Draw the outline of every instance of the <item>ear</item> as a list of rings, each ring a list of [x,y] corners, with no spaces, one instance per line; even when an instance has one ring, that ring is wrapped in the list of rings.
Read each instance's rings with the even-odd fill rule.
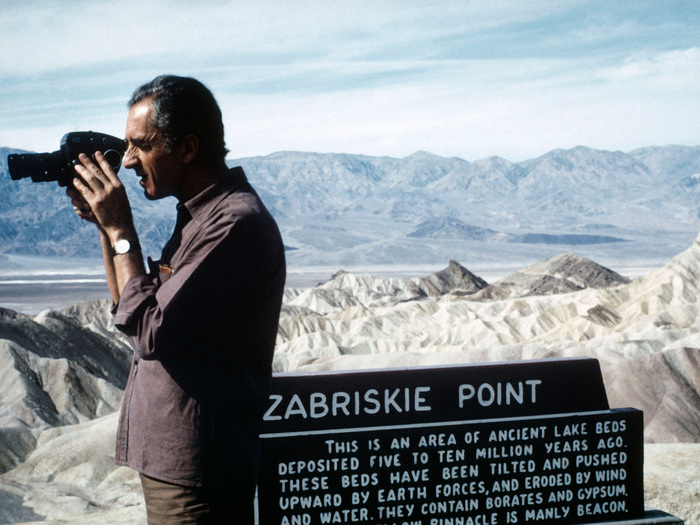
[[[180,149],[182,156],[182,160],[185,164],[189,164],[193,162],[196,157],[198,153],[199,147],[199,140],[197,136],[193,134],[187,134],[180,145]]]

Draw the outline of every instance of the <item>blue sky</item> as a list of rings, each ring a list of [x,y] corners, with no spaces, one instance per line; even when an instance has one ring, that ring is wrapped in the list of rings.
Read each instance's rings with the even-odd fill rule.
[[[206,1],[154,0],[101,2],[85,0],[58,1],[4,0],[0,6],[0,145],[38,151],[55,151],[64,132],[87,129],[123,136],[127,101],[133,89],[162,72],[197,77],[210,87],[222,106],[231,158],[287,150],[341,152],[402,157],[419,150],[471,160],[497,155],[516,161],[537,157],[551,150],[584,145],[600,149],[628,151],[639,147],[670,144],[700,145],[700,3],[696,1],[573,0],[391,1]]]

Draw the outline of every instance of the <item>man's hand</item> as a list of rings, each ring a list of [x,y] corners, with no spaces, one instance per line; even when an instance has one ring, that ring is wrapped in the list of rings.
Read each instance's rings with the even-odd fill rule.
[[[124,187],[114,171],[104,157],[101,152],[96,152],[95,157],[97,164],[84,154],[79,155],[80,163],[74,167],[80,177],[73,180],[75,190],[66,190],[79,217],[94,223],[108,236],[112,243],[121,238],[135,239],[136,233],[134,227],[130,204]]]
[[[97,224],[97,220],[94,215],[90,206],[81,193],[77,191],[74,187],[68,186],[66,189],[66,194],[70,197],[73,208],[76,213],[81,219]]]
[[[79,155],[80,164],[75,165],[75,170],[80,177],[73,180],[74,189],[70,188],[66,191],[71,199],[75,211],[80,218],[95,223],[99,230],[107,280],[114,302],[118,302],[125,285],[132,276],[146,272],[140,251],[113,256],[112,248],[117,240],[126,239],[132,242],[138,241],[137,235],[133,222],[130,204],[124,187],[114,171],[101,153],[97,152],[95,156],[97,164],[84,154]]]

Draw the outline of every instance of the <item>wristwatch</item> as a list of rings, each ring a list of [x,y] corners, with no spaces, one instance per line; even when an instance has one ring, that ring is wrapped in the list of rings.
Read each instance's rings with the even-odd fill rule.
[[[112,249],[112,254],[113,256],[126,254],[135,251],[139,251],[140,249],[139,243],[136,241],[130,241],[126,239],[118,239],[115,243]]]

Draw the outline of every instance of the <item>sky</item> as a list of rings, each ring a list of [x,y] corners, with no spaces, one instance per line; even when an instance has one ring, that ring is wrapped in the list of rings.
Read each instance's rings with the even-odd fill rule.
[[[88,129],[123,136],[129,96],[136,87],[163,73],[197,77],[211,89],[221,105],[231,159],[293,150],[401,157],[420,151],[472,160],[498,155],[514,162],[534,158],[555,149],[582,146],[613,151],[668,144],[700,146],[700,1],[557,0],[402,0],[307,0],[213,1],[205,0],[71,1],[5,0],[0,4],[0,146],[43,152],[57,150],[63,133]]]

